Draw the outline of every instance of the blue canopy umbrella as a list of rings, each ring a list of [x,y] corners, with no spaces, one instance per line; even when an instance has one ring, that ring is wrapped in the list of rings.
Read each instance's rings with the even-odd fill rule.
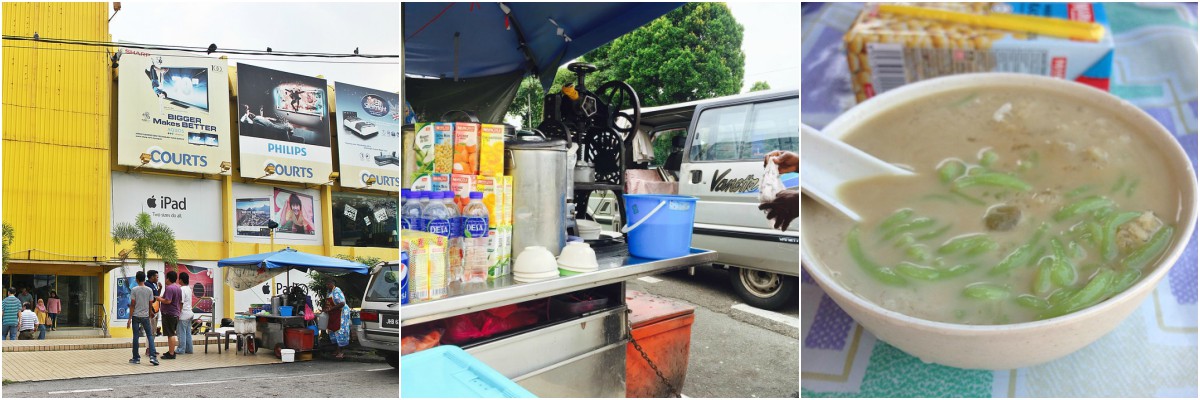
[[[224,259],[218,261],[218,267],[232,267],[266,272],[272,269],[292,269],[304,272],[313,270],[325,273],[338,274],[352,273],[369,274],[369,267],[361,263],[334,258],[300,252],[289,247],[279,251]],[[245,290],[237,285],[230,284],[239,290]],[[277,272],[268,276],[275,276]]]

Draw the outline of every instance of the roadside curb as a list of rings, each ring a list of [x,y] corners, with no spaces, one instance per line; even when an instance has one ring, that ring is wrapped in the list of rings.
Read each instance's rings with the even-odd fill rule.
[[[741,303],[737,303],[732,306],[729,311],[729,315],[732,319],[754,325],[784,335],[800,340],[800,326],[799,319],[794,317],[770,311],[760,309]]]

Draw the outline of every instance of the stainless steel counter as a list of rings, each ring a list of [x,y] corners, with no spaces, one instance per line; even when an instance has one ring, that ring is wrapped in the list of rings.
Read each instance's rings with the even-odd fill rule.
[[[623,245],[597,250],[598,271],[530,283],[515,282],[511,274],[485,283],[464,284],[457,282],[450,285],[448,298],[404,305],[400,311],[402,327],[492,308],[623,281],[643,276],[658,274],[713,262],[718,255],[715,251],[693,248],[690,255],[671,259],[651,260],[630,256]]]

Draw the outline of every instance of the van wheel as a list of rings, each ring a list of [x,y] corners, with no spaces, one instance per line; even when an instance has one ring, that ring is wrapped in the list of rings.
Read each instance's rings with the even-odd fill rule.
[[[773,273],[734,267],[729,268],[729,278],[734,290],[745,303],[754,307],[769,310],[777,310],[790,303],[798,291],[798,279],[794,277]]]
[[[393,368],[398,369],[399,357],[398,353],[393,352],[385,356],[386,362]]]

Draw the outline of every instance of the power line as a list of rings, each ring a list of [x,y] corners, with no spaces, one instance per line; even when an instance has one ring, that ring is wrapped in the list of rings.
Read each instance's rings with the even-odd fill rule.
[[[164,50],[213,53],[283,57],[307,57],[330,58],[399,58],[399,54],[357,54],[275,51],[270,52],[259,50],[235,49],[216,49],[216,51],[210,51],[211,46],[207,48],[173,45],[155,45],[130,42],[114,42],[73,39],[67,39],[4,35],[3,40],[22,41],[29,41],[41,43],[72,45],[94,47],[107,47],[128,48],[148,50]]]
[[[283,60],[268,58],[226,57],[230,60],[257,61],[284,62],[311,63],[342,64],[386,65],[397,65],[400,61],[340,61],[318,60],[309,60],[289,59]],[[106,51],[83,49],[53,48],[39,47],[33,47],[9,45],[4,45],[3,48],[25,49],[34,50],[75,52],[101,54],[107,55],[112,53]],[[214,57],[210,57],[198,55],[179,55],[171,54],[170,57],[209,59],[215,59]],[[164,54],[148,53],[151,55],[166,55]]]

